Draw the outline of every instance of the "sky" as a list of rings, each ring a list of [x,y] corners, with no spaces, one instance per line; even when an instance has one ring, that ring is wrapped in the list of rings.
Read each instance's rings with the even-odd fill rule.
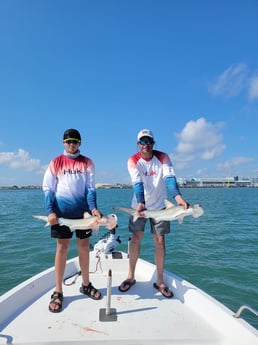
[[[144,128],[152,129],[155,137],[155,149],[168,153],[171,158],[177,178],[225,177],[234,176],[241,178],[258,178],[258,0],[0,0],[0,186],[26,185],[41,185],[44,172],[51,159],[61,154],[64,149],[62,141],[64,131],[69,128],[78,128],[82,137],[81,153],[94,160],[96,171],[96,183],[130,183],[126,160],[137,151],[137,132]]]

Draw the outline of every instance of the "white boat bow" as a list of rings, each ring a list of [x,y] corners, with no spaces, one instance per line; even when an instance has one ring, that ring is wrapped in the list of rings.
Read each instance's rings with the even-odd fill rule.
[[[48,309],[51,294],[54,288],[54,271],[53,267],[27,280],[0,297],[0,344],[53,345],[98,344],[140,345],[197,344],[258,345],[258,331],[240,317],[234,317],[234,313],[219,302],[190,283],[171,273],[165,272],[166,283],[173,291],[174,295],[173,299],[166,299],[158,291],[153,288],[153,284],[156,280],[156,270],[154,265],[141,259],[138,262],[136,272],[137,283],[126,293],[119,292],[118,287],[125,278],[128,270],[128,258],[125,252],[115,252],[107,255],[101,254],[98,259],[93,250],[90,254],[90,278],[94,286],[102,292],[103,298],[98,301],[93,300],[79,292],[81,281],[81,276],[77,276],[75,283],[68,286],[64,285],[64,294],[63,309],[61,313],[50,313]],[[78,257],[67,261],[65,277],[75,276],[79,269]],[[67,281],[72,282],[74,278],[70,277]]]

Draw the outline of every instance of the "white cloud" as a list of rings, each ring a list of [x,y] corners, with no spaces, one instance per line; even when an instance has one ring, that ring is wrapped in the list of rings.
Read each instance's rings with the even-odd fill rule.
[[[233,158],[222,163],[219,163],[217,166],[218,169],[223,170],[230,171],[231,168],[237,166],[242,165],[249,162],[254,161],[254,159],[252,158],[247,157],[243,157],[239,156],[240,157],[233,157]]]
[[[250,82],[249,93],[249,99],[252,100],[258,99],[258,76],[253,76],[255,77],[251,78]]]
[[[248,71],[247,65],[243,63],[232,65],[224,71],[212,82],[208,85],[208,90],[212,95],[216,96],[233,97],[237,96],[244,91],[248,95],[248,99],[252,101],[258,99],[258,78],[257,71],[253,72]]]
[[[13,169],[19,169],[27,171],[35,171],[40,169],[41,168],[40,161],[39,159],[34,159],[29,157],[29,153],[22,149],[20,149],[16,152],[0,152],[0,165],[6,165]]]
[[[206,176],[207,174],[207,169],[205,168],[201,168],[203,169],[197,169],[196,172],[196,176],[199,176],[197,177],[202,176]]]
[[[195,121],[191,121],[187,122],[181,133],[176,133],[176,137],[180,140],[175,150],[175,154],[173,156],[173,160],[177,160],[177,167],[179,166],[180,169],[185,168],[189,162],[199,160],[210,160],[218,156],[224,151],[226,147],[223,143],[223,135],[219,131],[224,125],[223,123],[219,123],[213,124],[211,122],[207,122],[205,118],[201,117]]]
[[[218,76],[214,82],[210,84],[208,89],[210,93],[216,96],[223,95],[227,97],[231,97],[236,96],[242,91],[246,84],[247,80],[247,65],[243,64],[232,65],[222,73]]]

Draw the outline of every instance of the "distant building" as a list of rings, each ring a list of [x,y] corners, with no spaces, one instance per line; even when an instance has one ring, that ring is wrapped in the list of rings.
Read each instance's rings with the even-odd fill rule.
[[[119,184],[120,183],[115,184],[99,183],[98,183],[95,185],[97,189],[117,189],[128,188],[132,188],[132,186],[131,185]]]
[[[209,188],[234,187],[256,187],[257,185],[252,180],[248,179],[243,179],[239,180],[238,176],[234,176],[236,177],[225,177],[203,178],[193,178],[189,180],[185,179],[178,179],[178,182],[181,187],[201,187],[206,188],[211,187]]]

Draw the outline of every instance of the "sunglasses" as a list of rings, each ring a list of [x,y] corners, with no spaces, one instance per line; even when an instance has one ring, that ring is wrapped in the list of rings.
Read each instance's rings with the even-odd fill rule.
[[[154,144],[154,141],[151,139],[142,140],[144,139],[140,140],[139,139],[139,144],[144,145],[150,145]]]
[[[79,140],[75,139],[68,139],[63,141],[65,142],[65,143],[69,145],[72,144],[78,144],[81,142]]]

